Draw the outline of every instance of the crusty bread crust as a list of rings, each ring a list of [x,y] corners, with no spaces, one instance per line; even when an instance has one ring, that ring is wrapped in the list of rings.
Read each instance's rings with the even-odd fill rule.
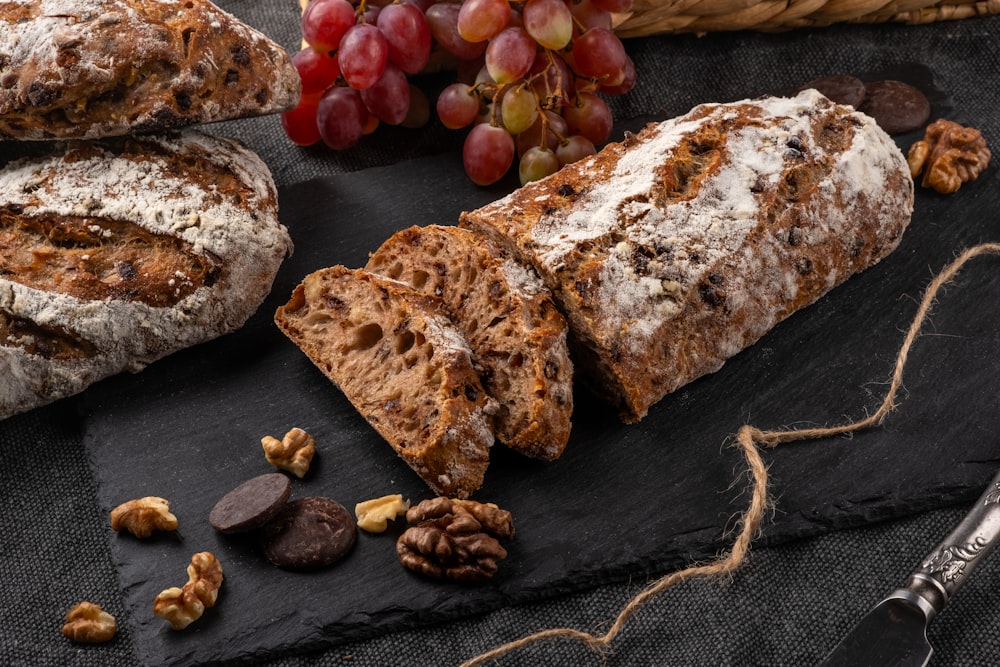
[[[300,79],[287,53],[272,40],[205,0],[14,0],[0,4],[0,139],[41,140],[55,138],[93,138],[131,133],[158,132],[189,125],[284,111],[296,105],[300,92]]]
[[[567,347],[565,318],[557,311],[548,291],[532,270],[500,255],[485,238],[458,227],[433,225],[425,227],[412,227],[396,233],[373,252],[365,269],[406,283],[427,294],[441,297],[453,321],[463,332],[473,352],[473,359],[485,389],[499,404],[496,425],[496,438],[511,448],[534,458],[553,461],[563,453],[570,434],[573,405],[572,386],[572,366]]]
[[[492,422],[497,403],[487,396],[472,365],[471,352],[460,332],[454,327],[440,300],[423,294],[402,283],[360,270],[336,266],[309,274],[294,291],[288,303],[276,310],[275,323],[303,352],[326,375],[411,468],[438,494],[466,499],[482,485],[493,441]]]
[[[178,135],[76,142],[48,156],[17,161],[0,170],[0,377],[0,418],[77,393],[95,381],[125,370],[136,371],[170,353],[241,328],[267,295],[280,264],[292,251],[291,239],[277,217],[277,192],[266,165],[253,153],[238,143],[189,130]]]
[[[912,214],[913,186],[903,154],[871,118],[829,101],[814,90],[791,99],[771,98],[699,106],[684,116],[648,127],[640,133],[484,207],[461,215],[461,225],[507,245],[521,260],[535,267],[570,323],[575,366],[594,391],[616,404],[626,422],[640,420],[661,397],[698,377],[716,370],[730,357],[753,343],[780,321],[894,250]]]

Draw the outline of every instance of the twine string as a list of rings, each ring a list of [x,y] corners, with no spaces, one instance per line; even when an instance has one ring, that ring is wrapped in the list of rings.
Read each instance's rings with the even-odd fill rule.
[[[752,484],[748,506],[738,520],[739,530],[730,549],[711,562],[694,564],[656,579],[624,605],[606,632],[595,634],[567,627],[546,629],[498,646],[463,663],[459,667],[474,667],[526,646],[550,639],[577,639],[599,654],[603,654],[631,617],[641,606],[661,592],[689,579],[717,577],[734,573],[746,560],[752,543],[759,533],[769,507],[768,478],[767,467],[761,454],[761,448],[771,449],[783,443],[845,435],[878,425],[897,408],[897,396],[903,382],[903,373],[911,350],[943,287],[952,281],[965,264],[981,255],[1000,254],[1000,243],[984,243],[965,249],[929,283],[897,354],[892,376],[886,394],[877,409],[865,418],[839,426],[794,429],[762,430],[748,424],[738,429],[735,441],[745,459]]]

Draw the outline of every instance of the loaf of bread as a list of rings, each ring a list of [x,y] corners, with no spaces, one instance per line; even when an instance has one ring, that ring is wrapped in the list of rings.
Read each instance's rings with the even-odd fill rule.
[[[15,161],[0,171],[0,378],[0,418],[79,392],[97,380],[126,370],[135,371],[172,352],[240,328],[266,297],[279,266],[293,248],[286,229],[278,222],[276,192],[269,170],[256,155],[235,142],[188,130],[178,135],[74,142],[49,156]]]
[[[872,119],[808,90],[793,98],[770,98],[698,106],[684,116],[657,124],[543,180],[532,183],[493,203],[462,215],[461,224],[498,242],[539,273],[569,322],[576,369],[596,392],[617,405],[625,422],[640,420],[660,398],[698,377],[716,370],[730,357],[755,342],[781,320],[887,255],[897,246],[912,214],[913,186],[903,154]]]
[[[277,112],[294,107],[300,94],[300,79],[287,53],[272,40],[205,0],[16,0],[0,3],[0,139],[41,140],[55,138],[90,138],[176,129],[188,125]]]
[[[567,348],[566,321],[554,306],[548,291],[532,271],[509,258],[503,258],[485,238],[458,227],[432,225],[401,230],[384,242],[371,256],[365,269],[406,283],[427,294],[439,297],[471,347],[474,363],[486,392],[500,404],[496,420],[496,437],[500,442],[530,457],[553,461],[561,455],[570,435],[573,404],[572,367]]]
[[[466,498],[481,486],[489,461],[489,452],[494,440],[492,425],[497,403],[486,394],[472,364],[471,352],[461,333],[454,327],[440,299],[423,294],[398,281],[356,269],[334,266],[308,275],[294,291],[288,303],[276,310],[275,323],[336,386],[411,468],[439,495]]]

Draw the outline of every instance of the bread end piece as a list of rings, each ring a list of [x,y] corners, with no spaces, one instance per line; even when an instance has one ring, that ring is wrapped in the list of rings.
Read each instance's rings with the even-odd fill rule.
[[[492,423],[497,404],[485,392],[473,368],[470,351],[461,334],[454,328],[439,301],[398,282],[357,269],[335,266],[308,275],[294,290],[289,302],[276,311],[275,323],[342,392],[357,410],[436,494],[468,499],[483,483],[493,440]]]

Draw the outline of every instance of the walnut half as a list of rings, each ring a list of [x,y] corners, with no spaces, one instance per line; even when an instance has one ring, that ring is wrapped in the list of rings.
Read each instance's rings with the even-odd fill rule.
[[[300,478],[304,477],[309,469],[316,450],[314,438],[305,431],[299,428],[293,428],[285,434],[281,441],[271,436],[264,436],[261,440],[266,460],[277,468],[288,471]]]
[[[109,641],[113,638],[116,632],[117,626],[115,617],[102,609],[99,605],[90,602],[84,601],[76,605],[67,613],[64,625],[61,630],[62,634],[73,641],[84,643],[101,643]]]
[[[167,531],[177,530],[178,520],[169,510],[169,502],[162,498],[153,496],[149,496],[128,501],[119,505],[110,512],[111,528],[117,532],[123,528],[138,538],[145,538],[150,536],[154,530]]]
[[[511,514],[493,504],[486,504],[473,501],[439,497],[424,501],[411,508],[405,515],[410,526],[397,540],[397,553],[402,564],[409,569],[432,578],[447,579],[462,583],[477,583],[491,579],[498,569],[498,562],[507,557],[507,552],[496,538],[513,539],[514,529]]]
[[[164,590],[154,599],[153,614],[168,621],[174,630],[182,630],[203,615],[205,609],[214,606],[223,580],[222,566],[212,552],[201,552],[193,555],[187,571],[190,580],[181,588],[173,587]]]
[[[939,119],[927,127],[924,138],[911,146],[907,159],[913,179],[923,173],[921,185],[945,194],[956,192],[964,182],[975,180],[988,165],[991,158],[991,153],[980,131],[945,119]]]

